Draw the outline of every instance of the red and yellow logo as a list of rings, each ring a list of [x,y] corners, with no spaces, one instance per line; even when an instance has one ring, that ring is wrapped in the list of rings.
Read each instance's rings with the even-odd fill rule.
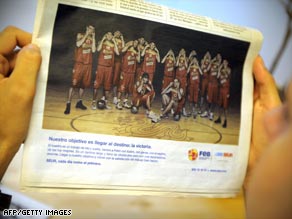
[[[196,149],[192,149],[188,151],[188,156],[189,160],[191,160],[192,161],[197,159],[198,155],[198,151]]]

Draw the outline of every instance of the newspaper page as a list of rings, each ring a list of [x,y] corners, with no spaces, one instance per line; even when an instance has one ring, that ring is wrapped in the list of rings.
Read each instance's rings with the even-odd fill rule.
[[[25,143],[22,174],[22,186],[27,189],[71,189],[75,191],[102,192],[108,191],[145,194],[150,193],[177,195],[196,195],[214,197],[228,197],[236,195],[241,188],[246,172],[250,141],[253,98],[252,64],[261,47],[262,35],[256,30],[224,23],[207,17],[190,14],[140,0],[39,0],[36,15],[33,42],[40,46],[43,60],[38,80],[37,90],[28,137]]]

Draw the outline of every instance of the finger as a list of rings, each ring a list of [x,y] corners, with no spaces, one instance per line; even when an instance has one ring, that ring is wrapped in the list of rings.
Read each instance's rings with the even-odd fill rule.
[[[257,89],[259,93],[261,99],[266,100],[267,103],[271,106],[277,106],[281,104],[280,98],[278,92],[275,81],[273,77],[266,68],[262,59],[259,55],[257,57],[254,62],[253,69],[254,76]]]
[[[14,50],[16,46],[22,47],[30,43],[32,38],[31,34],[27,32],[13,26],[8,26],[1,32],[0,33],[0,54],[7,55],[8,55]]]
[[[19,51],[16,61],[14,70],[11,75],[10,78],[13,82],[15,84],[19,84],[21,88],[22,87],[33,87],[35,83],[37,78],[37,74],[39,70],[41,62],[41,57],[40,50],[37,46],[33,44],[29,44]]]
[[[0,54],[0,74],[4,76],[5,77],[8,75],[9,71],[9,63],[7,59],[3,56]]]

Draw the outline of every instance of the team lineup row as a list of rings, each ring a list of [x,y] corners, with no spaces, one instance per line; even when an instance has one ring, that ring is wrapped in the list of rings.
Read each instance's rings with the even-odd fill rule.
[[[98,52],[97,68],[93,85],[93,99],[91,107],[94,111],[98,108],[112,109],[108,100],[111,92],[113,93],[113,102],[118,110],[125,108],[131,109],[131,113],[137,113],[140,106],[144,106],[148,117],[154,122],[158,122],[162,118],[167,118],[170,113],[173,114],[174,120],[178,121],[181,115],[186,116],[193,115],[194,119],[199,113],[201,117],[207,117],[213,121],[213,112],[217,104],[219,107],[219,116],[215,123],[221,123],[221,114],[224,113],[224,120],[223,127],[227,127],[227,110],[229,97],[231,70],[226,59],[222,61],[220,52],[212,59],[209,50],[204,56],[200,63],[196,57],[197,53],[193,49],[187,57],[186,51],[182,48],[176,57],[171,48],[164,57],[160,60],[160,54],[154,42],[147,43],[143,37],[125,43],[124,38],[120,31],[106,33],[96,46],[95,35],[95,28],[90,25],[86,27],[86,32],[77,34],[72,81],[64,114],[69,114],[71,109],[71,101],[74,94],[77,90],[78,96],[76,107],[83,110],[88,108],[82,104],[82,97],[84,93],[84,89],[90,87],[91,83],[92,67],[92,53]],[[159,116],[153,112],[151,108],[155,93],[152,83],[157,65],[160,61],[164,65],[164,69],[161,94],[162,98],[161,113]],[[101,100],[97,101],[98,91],[100,87],[104,88]],[[186,105],[187,99],[191,109],[191,113],[186,112]],[[131,101],[127,100],[132,97]]]

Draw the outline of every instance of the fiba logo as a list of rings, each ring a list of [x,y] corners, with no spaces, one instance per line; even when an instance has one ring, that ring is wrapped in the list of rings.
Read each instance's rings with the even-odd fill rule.
[[[194,161],[192,160],[196,160],[198,156],[198,151],[195,149],[190,149],[188,152],[188,156],[189,160]]]

